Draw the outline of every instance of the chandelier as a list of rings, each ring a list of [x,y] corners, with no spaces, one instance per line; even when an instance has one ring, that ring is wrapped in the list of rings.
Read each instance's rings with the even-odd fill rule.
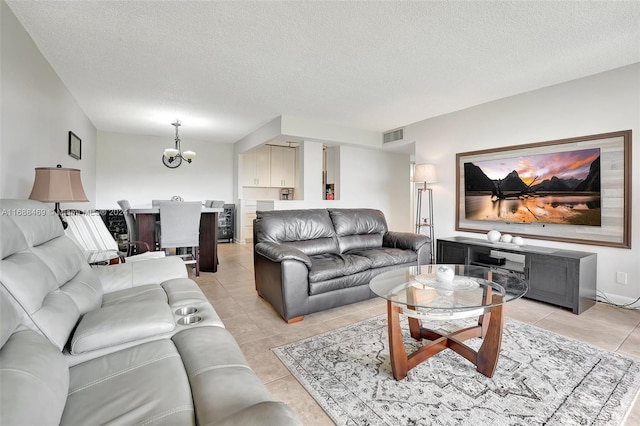
[[[179,134],[178,133],[178,129],[181,123],[178,119],[171,125],[175,126],[175,148],[169,148],[165,149],[163,155],[162,160],[164,165],[169,168],[175,168],[179,167],[182,163],[183,157],[190,164],[197,154],[193,151],[188,150],[183,152],[181,151]]]

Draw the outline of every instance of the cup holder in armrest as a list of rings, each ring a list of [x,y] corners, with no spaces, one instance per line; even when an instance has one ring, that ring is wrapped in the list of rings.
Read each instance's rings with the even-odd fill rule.
[[[203,318],[201,316],[191,314],[193,315],[188,315],[181,318],[176,321],[180,325],[193,325],[198,323],[202,321]]]
[[[175,315],[176,314],[180,316],[185,316],[195,314],[198,310],[198,308],[189,306],[185,306],[180,308],[175,311]]]

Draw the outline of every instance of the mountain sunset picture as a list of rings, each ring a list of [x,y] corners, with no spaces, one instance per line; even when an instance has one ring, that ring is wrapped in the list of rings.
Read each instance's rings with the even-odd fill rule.
[[[600,148],[594,148],[478,161],[464,163],[465,219],[498,221],[520,223],[541,223],[601,226],[600,183]]]

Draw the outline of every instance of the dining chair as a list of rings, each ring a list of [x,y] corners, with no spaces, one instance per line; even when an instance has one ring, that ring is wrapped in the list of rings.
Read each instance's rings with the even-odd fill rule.
[[[199,256],[200,220],[202,208],[202,204],[200,201],[194,202],[186,202],[164,201],[160,203],[160,248],[166,251],[170,249],[176,249],[176,254],[183,258],[186,264],[193,264],[195,268],[195,274],[197,278],[200,274],[199,265]],[[191,253],[182,253],[182,249],[187,249],[191,249]]]
[[[155,223],[155,237],[156,245],[155,249],[157,250],[161,250],[160,244],[161,236],[161,225],[159,220],[158,219]],[[174,200],[169,199],[165,199],[161,200],[157,199],[152,199],[152,208],[159,208],[161,203],[164,202],[169,202]]]
[[[129,245],[128,243],[127,255],[131,256],[137,253],[141,249],[138,249],[138,245],[142,245],[147,252],[151,250],[148,244],[144,242],[139,241],[137,237],[137,229],[135,217],[130,211],[131,207],[129,200],[119,200],[117,202],[121,209],[126,223],[127,229],[128,239]]]
[[[210,208],[222,208],[224,205],[224,200],[205,200],[205,204],[204,202],[205,207]]]

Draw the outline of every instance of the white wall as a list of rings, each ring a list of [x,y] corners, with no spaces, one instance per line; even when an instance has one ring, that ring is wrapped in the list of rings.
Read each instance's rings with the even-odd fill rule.
[[[635,139],[640,138],[640,63],[607,72],[496,101],[461,111],[422,121],[405,127],[405,138],[416,143],[415,163],[432,163],[437,166],[439,182],[433,185],[435,210],[434,218],[436,238],[460,235],[483,238],[481,234],[455,232],[456,193],[455,188],[455,153],[462,152],[631,129]],[[640,187],[637,176],[640,171],[640,149],[632,149],[632,201],[632,250],[588,245],[551,242],[540,240],[528,240],[530,244],[598,253],[597,289],[620,301],[629,301],[640,296]],[[627,272],[629,285],[615,284],[616,271]]]
[[[76,208],[81,209],[94,207],[96,195],[95,162],[96,129],[33,42],[4,1],[0,3],[1,13],[1,37],[2,42],[0,68],[1,105],[0,138],[0,198],[28,198],[34,181],[36,167],[53,167],[57,164],[67,167],[80,169],[84,189],[90,203],[64,203],[61,208]],[[73,131],[82,141],[82,160],[77,160],[68,155],[68,131]]]
[[[204,200],[209,199],[224,200],[228,203],[233,203],[233,145],[207,142],[181,138],[182,149],[196,151],[197,156],[190,165],[185,160],[179,168],[169,169],[162,164],[163,149],[174,146],[174,135],[168,128],[167,137],[133,135],[99,131],[97,147],[97,207],[103,209],[118,208],[117,200],[128,199],[133,206],[149,206],[152,199],[169,199],[176,194],[187,200]]]
[[[384,212],[388,224],[388,228],[393,231],[408,232],[412,231],[411,218],[411,193],[410,176],[411,164],[409,155],[343,145],[340,151],[340,203],[346,207],[362,207],[379,209]]]
[[[299,148],[302,153],[302,159],[300,162],[300,172],[302,179],[301,195],[305,201],[315,201],[322,200],[323,196],[322,174],[323,156],[323,144],[318,142],[304,141]]]

